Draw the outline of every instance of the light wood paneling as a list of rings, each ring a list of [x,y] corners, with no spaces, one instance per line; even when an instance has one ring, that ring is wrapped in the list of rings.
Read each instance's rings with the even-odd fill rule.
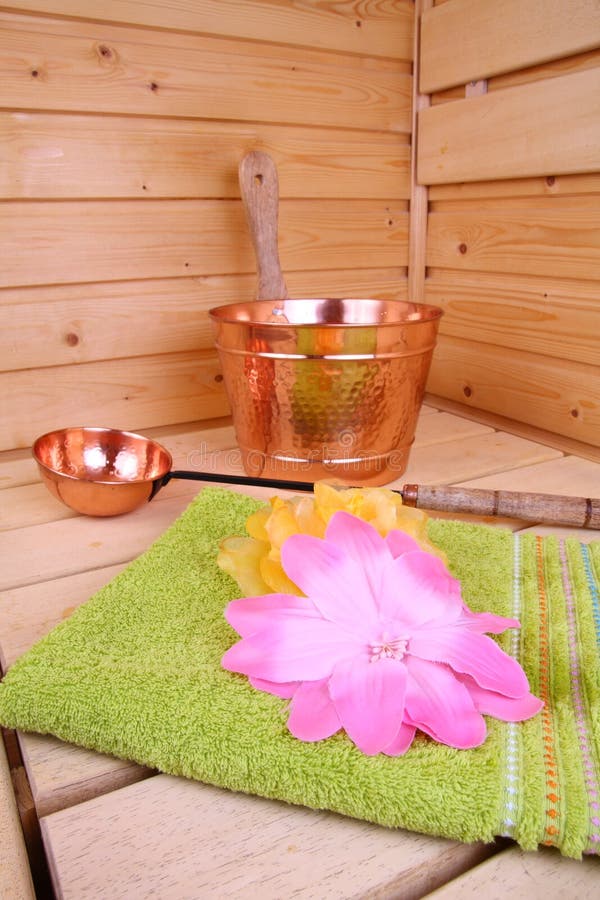
[[[575,897],[579,900],[595,900],[598,894],[598,884],[600,877],[600,859],[588,858],[583,866],[581,861],[564,857],[549,848],[542,848],[536,853],[525,852],[516,847],[512,847],[489,859],[445,885],[432,895],[432,900],[471,900],[484,894],[488,900],[504,900],[507,896],[516,900],[543,897],[547,900],[558,900]]]
[[[476,200],[490,202],[494,197],[503,202],[506,198],[529,197],[536,200],[542,197],[576,196],[589,198],[600,193],[600,173],[594,173],[585,175],[568,175],[562,176],[548,175],[544,177],[500,180],[438,185],[432,185],[429,189],[429,197],[431,202],[454,200]]]
[[[271,122],[409,132],[412,80],[401,64],[367,58],[358,64],[356,58],[279,46],[163,32],[142,31],[118,26],[15,16],[0,13],[0,26],[3,30],[3,52],[0,56],[0,105],[36,109]]]
[[[587,52],[565,57],[522,69],[514,70],[487,80],[488,91],[502,90],[509,87],[523,85],[542,80],[580,72],[600,66],[600,38],[597,39],[598,48]]]
[[[264,0],[166,0],[158,3],[145,0],[63,0],[11,0],[5,5],[17,10],[88,18],[103,21],[261,40],[361,54],[367,56],[380,56],[408,60],[412,58],[413,3],[408,0],[369,0],[358,3],[354,0],[336,0],[335,4],[314,3],[309,0],[279,0],[275,3]]]
[[[528,67],[485,79],[488,93],[520,85],[524,85],[596,68],[600,65],[600,48],[590,51]],[[437,91],[431,95],[431,104],[435,105],[464,99],[472,85],[483,83],[479,82],[469,82],[441,91]]]
[[[0,340],[3,433],[0,446],[25,446],[38,432],[82,419],[146,428],[229,412],[215,357],[207,312],[211,306],[255,297],[255,264],[239,196],[237,165],[246,151],[259,148],[273,155],[280,175],[280,252],[290,290],[296,295],[406,297],[414,4],[408,0],[342,0],[334,6],[305,0],[210,0],[155,3],[146,0],[73,3],[68,0],[15,0],[0,11],[0,143],[5,164],[0,175],[0,306],[7,325]]]
[[[252,272],[256,266],[240,201],[193,200],[56,202],[7,202],[0,205],[0,255],[3,259],[0,286],[9,286],[198,275]],[[407,265],[408,214],[402,201],[393,207],[381,201],[319,201],[285,200],[281,202],[280,223],[281,260],[285,270],[335,268],[344,267],[350,258],[358,269]]]
[[[536,277],[458,272],[450,270],[431,270],[426,283],[426,301],[444,309],[445,314],[440,323],[440,333],[460,338],[468,335],[470,340],[497,346],[596,365],[600,362],[600,312],[598,304],[598,285],[593,282]]]
[[[411,147],[397,134],[342,131],[259,124],[65,114],[0,112],[0,142],[4,160],[0,172],[0,196],[4,199],[125,198],[239,198],[237,167],[244,153],[257,149],[268,152],[277,164],[281,197],[357,199],[408,199],[410,195],[409,172]]]
[[[3,400],[3,415],[0,430],[0,449],[30,446],[37,435],[58,427],[80,424],[104,425],[131,430],[140,430],[148,427],[222,416],[229,412],[215,351],[199,351],[148,357],[125,358],[61,367],[30,369],[4,374],[2,378]]]
[[[542,428],[548,428],[557,433],[597,446],[600,432],[600,367],[553,358],[442,335],[438,340],[427,388],[433,393]]]
[[[455,85],[486,78],[500,73],[592,49],[600,44],[600,8],[596,0],[570,0],[566,6],[564,0],[495,0],[452,0],[425,13],[422,22],[421,47],[422,51],[421,90],[428,93]]]
[[[13,787],[9,765],[1,733],[0,734],[0,823],[0,896],[14,900],[35,900],[35,892],[30,872],[29,864]]]
[[[374,826],[370,823],[226,791],[190,781],[160,775],[77,808],[62,811],[43,819],[43,829],[57,883],[65,897],[91,897],[103,891],[115,898],[149,896],[160,883],[163,897],[214,896],[231,899],[256,896],[258,883],[263,900],[294,896],[302,900],[319,896],[339,900],[352,896],[419,896],[487,856],[491,849],[483,844],[465,844]],[[180,853],[182,833],[195,851]]]
[[[430,213],[428,233],[427,262],[429,266],[470,271],[482,271],[588,279],[600,278],[600,233],[597,208],[579,209],[575,205],[559,205],[557,209],[501,209],[493,210],[469,209]]]
[[[492,93],[422,110],[419,114],[418,179],[424,184],[511,178],[537,175],[588,172],[600,169],[600,67],[575,74]]]
[[[62,365],[114,358],[181,352],[193,352],[213,346],[213,334],[207,311],[214,306],[254,299],[256,290],[256,275],[214,276],[207,277],[159,279],[5,289],[0,292],[0,306],[3,310],[3,326],[0,330],[0,368],[6,370]],[[292,296],[364,296],[403,300],[408,297],[405,269],[350,269],[289,272],[287,282]]]

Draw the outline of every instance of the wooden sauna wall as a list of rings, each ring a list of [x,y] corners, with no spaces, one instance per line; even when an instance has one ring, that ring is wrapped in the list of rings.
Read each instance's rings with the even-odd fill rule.
[[[446,310],[428,388],[432,393],[599,447],[600,438],[600,4],[594,0],[448,0],[425,11],[422,18],[419,91],[431,97],[431,106],[419,114],[418,180],[429,187],[425,298]]]
[[[239,195],[237,169],[242,154],[257,147],[272,153],[280,174],[280,248],[289,289],[295,295],[347,295],[406,296],[413,38],[412,0],[321,3],[316,0],[163,0],[6,0],[0,13],[0,287],[1,449],[25,447],[43,431],[70,424],[104,424],[136,430],[215,417],[229,413],[206,314],[210,306],[254,298],[255,265]]]

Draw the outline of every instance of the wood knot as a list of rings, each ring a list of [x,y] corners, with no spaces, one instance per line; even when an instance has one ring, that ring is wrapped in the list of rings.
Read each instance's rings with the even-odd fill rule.
[[[80,340],[79,336],[74,332],[68,332],[65,336],[64,340],[67,345],[73,347],[77,346],[79,344]]]
[[[463,388],[463,393],[466,398],[470,398],[472,395],[472,389],[470,386],[466,385]]]
[[[467,248],[468,250],[466,243],[460,243],[458,247],[459,253],[463,255],[467,253]]]

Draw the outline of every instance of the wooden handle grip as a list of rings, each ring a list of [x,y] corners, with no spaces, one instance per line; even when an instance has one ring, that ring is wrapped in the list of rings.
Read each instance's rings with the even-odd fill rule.
[[[405,485],[402,491],[404,505],[433,510],[468,513],[485,516],[503,516],[547,524],[573,526],[583,528],[600,529],[600,499],[533,493],[513,492],[443,486]]]
[[[242,199],[257,261],[258,275],[257,300],[271,300],[286,299],[288,294],[279,259],[277,234],[278,228],[278,205],[279,195],[277,170],[274,162],[268,154],[258,151],[252,151],[243,158],[239,166],[239,179]]]

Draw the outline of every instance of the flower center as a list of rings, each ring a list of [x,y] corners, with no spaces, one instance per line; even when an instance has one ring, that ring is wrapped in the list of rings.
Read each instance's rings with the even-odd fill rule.
[[[394,659],[401,660],[407,651],[408,639],[402,638],[398,638],[390,640],[385,639],[380,643],[369,645],[370,662],[375,662],[382,659]]]

